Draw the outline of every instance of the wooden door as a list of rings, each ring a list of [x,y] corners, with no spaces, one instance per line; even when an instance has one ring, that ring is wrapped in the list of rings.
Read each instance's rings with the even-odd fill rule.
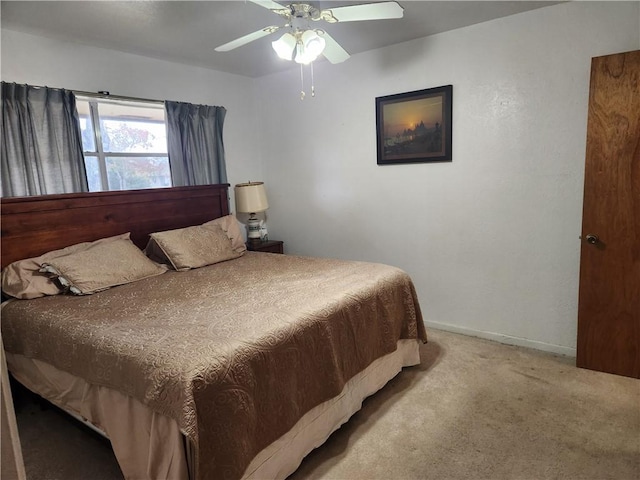
[[[577,366],[600,371],[640,378],[640,50],[626,53],[592,58],[585,173],[578,319]]]

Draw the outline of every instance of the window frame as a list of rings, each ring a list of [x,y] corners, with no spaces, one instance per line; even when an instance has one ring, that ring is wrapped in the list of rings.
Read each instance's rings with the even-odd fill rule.
[[[110,103],[123,106],[134,104],[140,104],[139,107],[164,109],[164,102],[129,98],[111,98],[107,96],[95,96],[84,94],[76,94],[76,101],[88,102],[89,110],[89,115],[94,139],[95,151],[91,151],[85,150],[83,144],[83,156],[86,164],[87,157],[96,158],[98,163],[98,167],[100,174],[100,191],[120,191],[110,189],[107,167],[107,157],[119,158],[130,158],[163,157],[167,159],[167,166],[171,171],[168,152],[168,145],[166,152],[121,152],[105,151],[103,147],[102,130],[98,105],[100,103]],[[165,115],[164,125],[166,130],[167,124]],[[173,186],[172,178],[170,178],[171,186]]]

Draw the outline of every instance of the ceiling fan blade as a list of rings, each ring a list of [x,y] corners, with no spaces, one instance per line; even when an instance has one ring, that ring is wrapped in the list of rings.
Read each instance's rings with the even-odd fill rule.
[[[322,53],[327,60],[333,64],[342,63],[350,57],[349,53],[345,50],[327,33],[323,31],[322,36],[325,40],[325,47]]]
[[[404,8],[394,1],[387,2],[355,5],[324,9],[321,12],[321,18],[329,22],[329,23],[374,20],[398,18],[403,18]]]
[[[229,51],[266,36],[271,34],[283,27],[276,26],[269,26],[241,37],[232,41],[222,45],[215,48],[215,51],[222,52]]]

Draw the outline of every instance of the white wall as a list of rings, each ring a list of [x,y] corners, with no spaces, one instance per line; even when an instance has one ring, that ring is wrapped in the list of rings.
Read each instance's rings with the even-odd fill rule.
[[[582,196],[590,57],[640,48],[640,15],[638,2],[574,2],[545,8],[355,56],[339,66],[318,62],[315,71],[317,97],[299,101],[299,72],[287,72],[260,79],[259,88],[265,121],[263,136],[265,180],[271,206],[268,215],[270,237],[284,240],[286,252],[389,263],[407,270],[415,282],[427,325],[567,354],[575,355]],[[453,84],[453,163],[376,166],[375,97],[444,85]]]
[[[1,37],[1,77],[3,81],[96,92],[106,90],[113,94],[162,100],[170,100],[212,105],[222,105],[227,109],[223,137],[226,154],[228,180],[231,185],[261,176],[260,147],[256,142],[247,142],[247,135],[256,130],[259,124],[255,113],[254,80],[250,78],[133,55],[120,52],[50,39],[2,28]]]

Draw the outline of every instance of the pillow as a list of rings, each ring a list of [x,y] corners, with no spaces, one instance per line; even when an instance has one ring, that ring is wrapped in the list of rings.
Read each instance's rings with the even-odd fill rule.
[[[21,299],[30,299],[50,295],[56,295],[64,292],[56,280],[46,273],[40,272],[41,264],[56,258],[87,249],[93,245],[112,241],[123,238],[129,238],[130,232],[97,240],[93,242],[85,242],[49,252],[37,257],[16,261],[7,266],[2,272],[2,291],[9,296]]]
[[[228,215],[205,223],[202,225],[219,225],[231,240],[233,250],[239,253],[242,253],[246,251],[246,246],[240,225],[234,215]]]
[[[202,225],[189,227],[161,232],[151,233],[151,238],[145,252],[163,256],[167,259],[176,270],[186,270],[212,264],[239,257],[243,254],[233,250],[231,240],[219,225],[206,225]]]
[[[158,265],[145,256],[141,250],[128,238],[122,238],[111,242],[107,242],[91,245],[88,249],[50,260],[42,264],[41,270],[56,276],[62,285],[68,286],[71,292],[78,295],[90,294],[116,286],[155,276],[166,272],[166,268]]]

